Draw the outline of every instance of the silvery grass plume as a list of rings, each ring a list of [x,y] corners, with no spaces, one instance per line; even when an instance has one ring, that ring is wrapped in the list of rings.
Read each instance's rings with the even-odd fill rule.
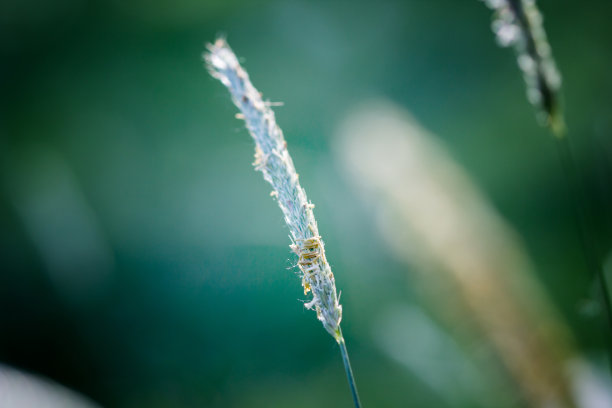
[[[421,284],[421,292],[428,297],[431,307],[459,332],[475,331],[505,367],[510,379],[530,407],[580,408],[590,406],[577,404],[580,391],[580,379],[567,374],[583,358],[576,350],[570,329],[535,276],[531,262],[511,229],[441,144],[407,112],[386,101],[371,101],[352,111],[339,129],[336,141],[336,161],[342,165],[365,199],[377,207],[379,230],[389,249],[401,259],[423,272],[413,284]],[[483,367],[495,374],[487,376],[489,381],[496,377],[494,363]],[[501,401],[491,406],[505,406]]]
[[[563,136],[565,129],[564,121],[559,102],[559,94],[561,83],[561,77],[554,61],[551,50],[542,22],[543,18],[535,3],[535,0],[483,0],[487,6],[495,11],[492,28],[496,35],[498,44],[504,47],[513,46],[516,52],[518,65],[522,72],[527,86],[527,99],[541,111],[539,115],[557,136]]]
[[[329,334],[333,336],[340,346],[345,367],[355,405],[360,406],[341,328],[342,310],[336,290],[334,276],[325,254],[324,244],[321,238],[313,212],[314,205],[308,201],[305,191],[299,184],[299,179],[282,132],[276,123],[274,113],[270,107],[270,103],[264,102],[260,93],[252,84],[247,73],[240,65],[237,58],[224,39],[220,38],[214,43],[207,46],[208,52],[203,55],[210,74],[228,88],[234,103],[242,113],[237,116],[245,120],[246,126],[255,142],[255,168],[263,173],[264,179],[272,185],[273,189],[271,194],[278,202],[290,231],[292,243],[290,247],[297,256],[305,295],[312,292],[312,299],[304,305],[316,311],[317,316]]]

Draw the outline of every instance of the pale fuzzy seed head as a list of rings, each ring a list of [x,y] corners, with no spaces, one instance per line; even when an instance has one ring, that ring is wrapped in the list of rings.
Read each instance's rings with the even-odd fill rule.
[[[561,120],[553,116],[558,115],[558,95],[561,85],[561,77],[555,63],[543,26],[543,18],[536,5],[534,0],[483,0],[486,5],[495,11],[495,15],[492,27],[499,45],[505,47],[512,46],[516,52],[518,64],[523,73],[527,87],[527,96],[529,101],[538,108],[549,121]]]
[[[309,202],[305,192],[301,186],[281,130],[276,123],[274,113],[270,108],[270,104],[263,101],[260,93],[254,88],[245,70],[241,67],[237,58],[224,39],[220,38],[214,44],[207,45],[208,51],[204,56],[210,74],[227,87],[235,104],[239,109],[249,131],[255,142],[255,169],[262,172],[264,177],[273,187],[272,195],[277,201],[283,213],[285,221],[290,231],[292,243],[290,247],[297,256],[305,294],[312,293],[312,299],[304,305],[316,311],[318,318],[329,333],[338,341],[340,340],[340,323],[342,316],[342,310],[336,290],[334,276],[325,255],[324,244],[319,235],[317,224],[313,212],[314,205]]]

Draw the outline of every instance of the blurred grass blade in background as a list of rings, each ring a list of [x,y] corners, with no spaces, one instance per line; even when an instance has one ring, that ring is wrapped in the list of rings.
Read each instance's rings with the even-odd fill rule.
[[[33,408],[37,407],[52,408],[99,408],[99,405],[95,404],[79,394],[51,381],[28,374],[8,366],[0,364],[0,406],[4,408]]]
[[[90,304],[104,296],[114,278],[114,257],[98,217],[82,190],[73,171],[66,160],[57,152],[47,146],[30,147],[12,151],[7,161],[11,177],[7,177],[11,201],[40,257],[43,262],[50,281],[61,298],[67,304],[79,307]]]
[[[423,272],[419,277],[429,295],[428,303],[459,331],[471,330],[473,324],[506,368],[523,397],[534,407],[552,406],[572,408],[578,405],[573,394],[574,380],[567,373],[569,363],[583,358],[575,349],[569,329],[534,277],[531,264],[515,235],[481,194],[465,173],[449,156],[443,147],[407,113],[387,102],[373,101],[351,112],[339,130],[336,150],[338,158],[357,187],[383,211],[381,231],[389,246],[399,258],[416,265]]]
[[[388,307],[381,313],[372,329],[374,339],[379,348],[390,358],[403,366],[428,387],[433,390],[446,405],[451,408],[470,407],[477,408],[507,408],[514,407],[512,393],[504,388],[503,379],[488,365],[481,362],[454,337],[452,332],[448,330],[429,313],[417,305],[398,303]]]

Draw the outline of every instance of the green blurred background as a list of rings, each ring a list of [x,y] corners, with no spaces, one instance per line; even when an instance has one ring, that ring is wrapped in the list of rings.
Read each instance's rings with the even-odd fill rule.
[[[4,0],[0,6],[0,362],[52,379],[108,407],[320,407],[351,406],[338,349],[311,312],[303,309],[303,296],[289,250],[288,231],[262,177],[251,168],[253,145],[224,88],[205,71],[201,58],[205,44],[224,34],[264,96],[285,105],[275,109],[303,184],[313,204],[344,306],[343,326],[364,406],[376,407],[480,406],[473,401],[453,402],[411,370],[391,358],[376,342],[376,329],[385,310],[397,304],[421,307],[411,272],[377,237],[374,214],[360,201],[333,155],[333,135],[347,111],[364,99],[381,96],[408,110],[440,139],[522,239],[541,280],[572,329],[581,352],[596,359],[605,352],[608,332],[598,303],[597,285],[586,266],[572,207],[553,137],[537,123],[512,51],[497,47],[490,27],[491,13],[480,1],[246,1],[156,0],[152,1]],[[576,160],[584,175],[588,219],[598,261],[603,263],[612,248],[612,189],[609,176],[612,152],[612,6],[608,0],[566,1],[540,0],[547,31],[563,80],[564,107]],[[355,247],[362,252],[357,263],[354,258]]]

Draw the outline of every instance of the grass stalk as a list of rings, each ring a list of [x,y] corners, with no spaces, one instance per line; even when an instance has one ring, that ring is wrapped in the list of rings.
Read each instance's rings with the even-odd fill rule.
[[[356,386],[356,384],[352,370],[349,357],[344,338],[342,333],[340,328],[338,337],[337,342],[339,346],[347,378],[349,385],[355,408],[361,408],[361,404]]]
[[[609,354],[612,353],[612,304],[608,290],[607,280],[604,274],[602,264],[597,262],[596,247],[592,234],[590,232],[590,223],[588,222],[587,211],[585,207],[586,197],[586,192],[581,173],[576,164],[568,137],[564,135],[561,137],[555,137],[555,143],[557,147],[559,159],[563,170],[567,186],[568,193],[575,215],[577,226],[579,230],[581,246],[585,257],[585,261],[588,268],[599,289],[604,317],[607,323],[607,345]],[[612,356],[609,356],[610,369],[612,373]]]
[[[246,126],[255,143],[255,169],[262,172],[265,180],[273,186],[272,196],[278,203],[290,232],[291,243],[290,248],[298,257],[297,265],[300,269],[304,296],[311,292],[312,298],[305,304],[306,308],[315,310],[318,319],[327,331],[339,344],[351,391],[356,408],[360,408],[356,387],[340,326],[342,311],[335,285],[335,279],[325,254],[325,250],[313,212],[314,205],[307,199],[306,193],[299,183],[299,179],[282,132],[277,124],[270,103],[263,100],[261,94],[252,84],[246,71],[241,67],[236,56],[224,39],[219,38],[214,44],[208,44],[208,51],[204,56],[210,74],[228,88],[233,101],[240,111],[238,117],[245,120]]]

